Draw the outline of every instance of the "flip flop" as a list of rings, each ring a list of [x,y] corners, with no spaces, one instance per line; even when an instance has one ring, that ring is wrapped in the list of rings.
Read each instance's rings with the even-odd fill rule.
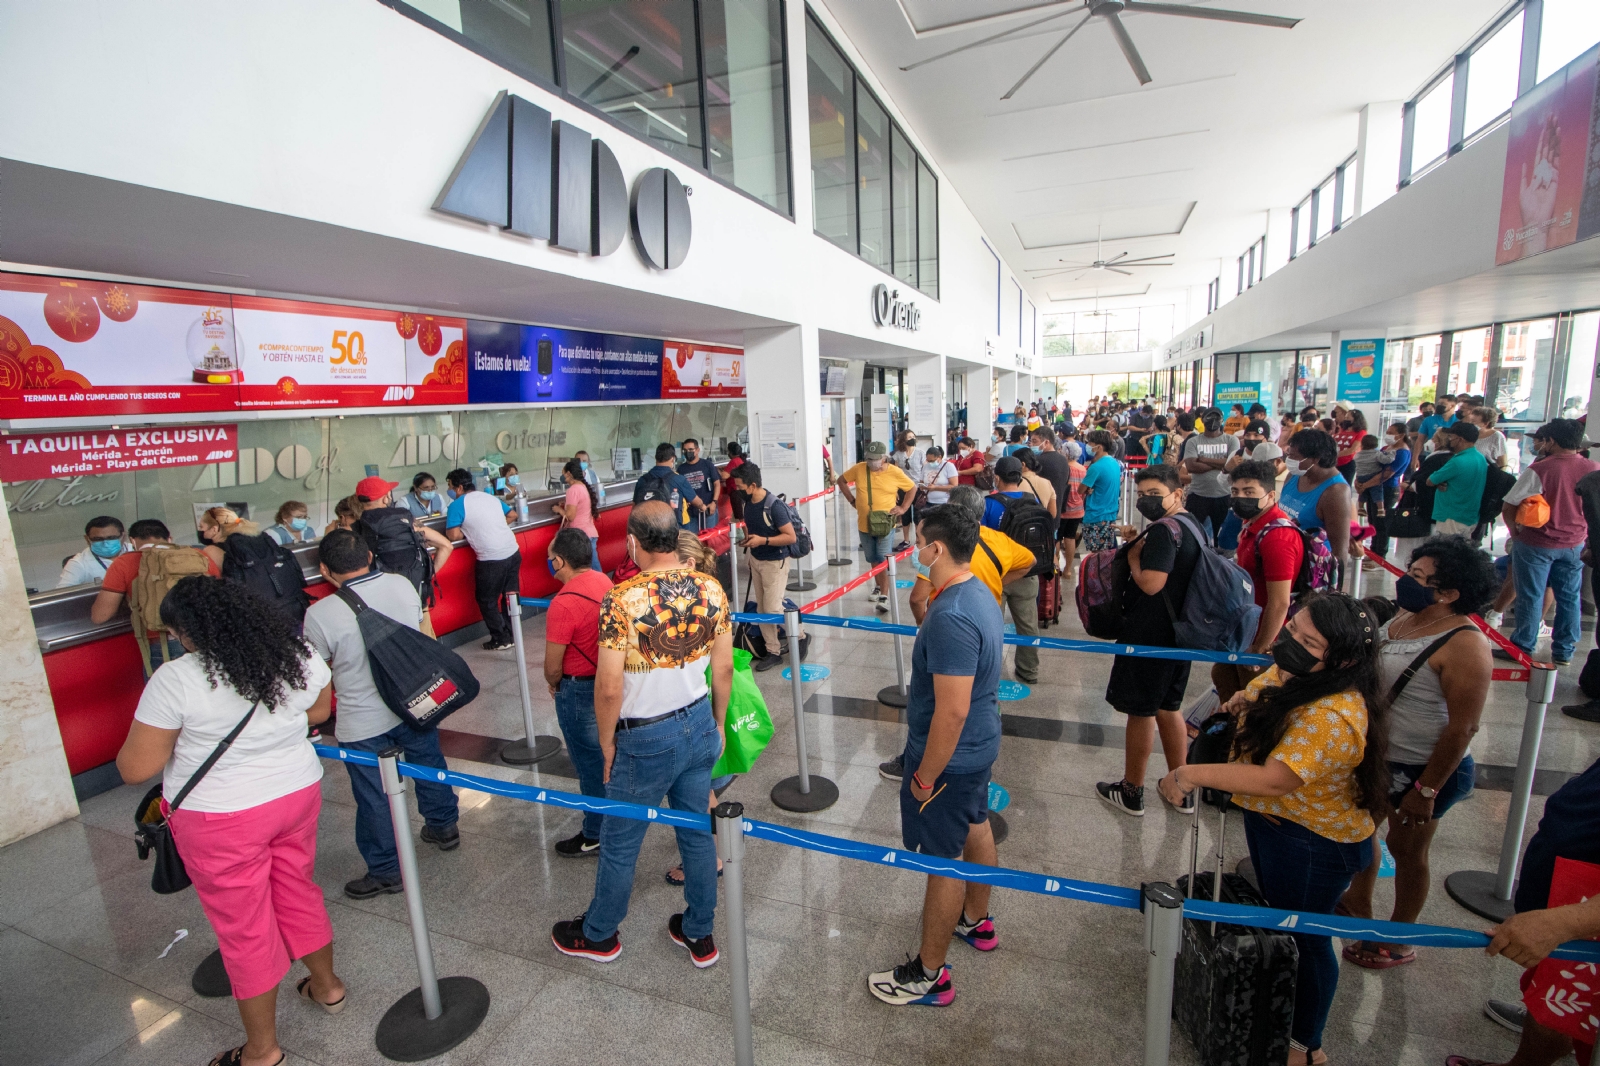
[[[296,986],[296,991],[299,996],[320,1007],[330,1015],[341,1013],[346,1004],[347,995],[332,1003],[324,1003],[314,998],[309,987],[311,979],[309,975],[299,981]]]
[[[244,1047],[242,1045],[218,1054],[211,1062],[209,1066],[241,1066]],[[282,1066],[286,1059],[286,1053],[281,1052],[280,1057],[272,1066]]]
[[[1368,941],[1359,941],[1344,945],[1342,957],[1353,964],[1367,969],[1380,970],[1392,968],[1414,962],[1417,956],[1415,950],[1404,953],[1396,953],[1385,947],[1379,947]]]
[[[682,867],[681,863],[671,868],[665,873],[664,878],[669,885],[680,888],[684,886],[685,882],[682,878]],[[718,879],[723,876],[723,867],[719,859],[717,874]],[[678,880],[673,877],[674,873],[679,875]]]

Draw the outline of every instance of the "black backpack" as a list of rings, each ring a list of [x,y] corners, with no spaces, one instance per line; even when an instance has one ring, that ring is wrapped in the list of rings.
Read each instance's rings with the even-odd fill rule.
[[[1489,522],[1501,516],[1504,498],[1515,485],[1517,480],[1516,475],[1492,465],[1488,465],[1485,477],[1485,486],[1479,509],[1479,521]]]
[[[1013,499],[998,492],[991,494],[988,499],[997,501],[1005,508],[999,524],[999,532],[1030,550],[1036,561],[1028,575],[1048,577],[1054,575],[1054,534],[1058,523],[1030,490],[1024,489],[1025,495]]]
[[[1199,554],[1182,604],[1175,609],[1166,588],[1161,595],[1174,628],[1177,647],[1197,650],[1239,652],[1246,651],[1255,637],[1262,611],[1255,602],[1251,576],[1240,566],[1209,549],[1203,529],[1188,511],[1155,522],[1167,526],[1181,548],[1183,527],[1187,526],[1200,544]]]
[[[354,532],[361,536],[372,553],[378,570],[403,576],[416,588],[425,605],[431,605],[433,597],[433,563],[421,534],[415,529],[413,517],[408,509],[397,507],[367,509],[357,521]]]
[[[302,623],[309,603],[303,572],[292,552],[265,533],[252,535],[237,533],[226,538],[221,545],[224,557],[222,575],[224,579],[240,583],[253,591],[298,624]]]
[[[810,554],[814,546],[812,538],[797,509],[789,504],[783,496],[776,497],[785,504],[796,539],[793,543],[783,547],[789,558],[804,558]],[[775,529],[781,524],[773,520],[770,503],[775,495],[769,492],[763,506],[763,516],[769,526]]]

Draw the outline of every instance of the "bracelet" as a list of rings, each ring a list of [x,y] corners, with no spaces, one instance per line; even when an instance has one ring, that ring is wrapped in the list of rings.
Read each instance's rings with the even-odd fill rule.
[[[913,784],[919,789],[932,791],[930,786],[922,782],[918,773],[915,770],[912,775]]]

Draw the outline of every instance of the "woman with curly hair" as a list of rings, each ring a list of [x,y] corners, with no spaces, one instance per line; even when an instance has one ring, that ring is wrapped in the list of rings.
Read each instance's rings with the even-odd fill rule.
[[[1244,829],[1261,892],[1270,907],[1329,914],[1353,878],[1372,861],[1375,822],[1388,815],[1387,706],[1380,689],[1379,625],[1365,605],[1341,593],[1309,596],[1271,647],[1275,663],[1222,707],[1238,719],[1229,763],[1187,765],[1170,772],[1159,784],[1164,798],[1178,806],[1192,789],[1204,787],[1233,793],[1233,803],[1245,809]],[[1329,937],[1292,933],[1300,951],[1289,1066],[1327,1063],[1320,1045],[1340,970]]]
[[[331,923],[313,874],[322,767],[307,737],[308,726],[327,720],[331,706],[330,669],[300,638],[288,619],[243,585],[201,577],[179,580],[161,604],[161,620],[189,654],[160,665],[145,687],[117,763],[124,782],[137,783],[163,772],[163,811],[205,913],[213,926],[246,1032],[246,1043],[216,1056],[212,1066],[274,1066],[284,1060],[274,1029],[277,987],[297,957],[311,973],[296,984],[298,993],[333,1014],[344,1008],[345,986],[333,971]],[[199,768],[220,747],[223,754],[196,783]],[[179,808],[168,806],[193,782]]]

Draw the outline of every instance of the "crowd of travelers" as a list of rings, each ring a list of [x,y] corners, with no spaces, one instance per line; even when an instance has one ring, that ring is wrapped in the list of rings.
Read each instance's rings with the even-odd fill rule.
[[[1065,583],[1084,613],[1089,574],[1105,575],[1094,609],[1122,645],[1199,648],[1193,603],[1233,585],[1240,624],[1229,648],[1271,658],[1267,667],[1217,663],[1209,672],[1212,717],[1194,721],[1190,660],[1115,655],[1104,699],[1126,718],[1122,771],[1094,791],[1118,815],[1147,814],[1147,766],[1159,740],[1166,767],[1155,792],[1173,811],[1196,819],[1202,794],[1240,809],[1259,898],[1272,908],[1372,917],[1382,838],[1395,864],[1394,922],[1415,921],[1430,891],[1429,849],[1440,819],[1474,789],[1472,741],[1481,721],[1495,651],[1474,620],[1511,588],[1517,647],[1534,653],[1547,594],[1555,599],[1551,660],[1569,662],[1578,641],[1577,581],[1600,526],[1600,468],[1583,456],[1583,425],[1558,418],[1532,434],[1538,459],[1504,484],[1493,414],[1441,401],[1375,439],[1358,412],[1335,406],[1329,427],[1311,407],[1274,427],[1263,407],[1156,411],[1154,405],[1094,404],[1082,415],[1041,403],[1012,413],[983,446],[959,432],[941,448],[905,434],[834,475],[869,567],[909,547],[915,573],[904,748],[878,770],[898,785],[902,844],[924,855],[997,865],[988,794],[1004,728],[999,707],[1007,619],[1024,638],[1058,620]],[[127,599],[149,677],[117,765],[130,784],[162,775],[161,810],[217,936],[247,1039],[214,1061],[255,1066],[282,1061],[275,1028],[276,989],[296,958],[307,964],[295,992],[332,1014],[344,1009],[347,988],[334,969],[331,922],[313,874],[322,771],[311,736],[363,753],[398,748],[412,765],[446,768],[437,730],[393,703],[365,612],[429,639],[434,574],[457,544],[470,545],[489,652],[510,649],[522,553],[511,527],[526,510],[514,467],[489,484],[465,470],[415,477],[409,491],[376,475],[362,479],[314,550],[329,595],[313,599],[289,547],[310,539],[306,505],[287,501],[266,530],[222,506],[199,517],[200,548],[179,546],[161,522],[91,521],[86,564],[102,569],[94,617],[108,621]],[[703,813],[733,778],[717,776],[735,670],[733,609],[713,552],[695,534],[713,526],[724,496],[739,513],[752,607],[780,614],[789,564],[807,541],[800,510],[764,485],[761,468],[733,450],[723,470],[692,441],[661,445],[635,489],[621,566],[602,571],[596,520],[602,501],[585,456],[566,462],[544,565],[559,585],[544,620],[543,676],[582,794]],[[1525,861],[1515,917],[1497,927],[1490,949],[1529,968],[1525,988],[1538,988],[1537,966],[1561,940],[1600,934],[1600,907],[1564,896],[1565,863],[1600,863],[1600,763],[1552,795]],[[888,1005],[953,1003],[952,941],[989,953],[1000,943],[988,885],[928,875],[916,954],[866,979],[869,994]],[[593,894],[579,914],[550,930],[556,952],[605,964],[618,958],[647,822],[588,813],[553,853],[597,860]],[[699,969],[719,961],[713,930],[721,865],[709,833],[676,828],[680,863],[666,874],[686,900],[665,931]],[[353,900],[403,891],[397,845],[378,770],[347,761],[363,870],[343,887]],[[1323,1032],[1342,962],[1328,937],[1290,931],[1298,952],[1288,1062],[1324,1063]],[[1522,1032],[1519,1065],[1593,1051],[1547,1015],[1496,1001],[1490,1011]],[[414,791],[422,842],[450,852],[462,844],[453,789],[419,780]],[[1340,591],[1342,570],[1359,565],[1365,541],[1372,552],[1403,551],[1393,595],[1354,599]],[[1377,970],[1407,965],[1418,951],[1406,943],[1347,941],[1342,961]],[[1023,685],[1044,683],[1038,649],[1018,646],[1009,669]],[[1479,545],[1496,519],[1510,530],[1510,560],[1501,568]],[[1197,730],[1221,722],[1228,738],[1219,756],[1198,758]],[[760,671],[783,663],[778,627],[761,625]],[[881,613],[896,592],[881,576],[866,596]]]

